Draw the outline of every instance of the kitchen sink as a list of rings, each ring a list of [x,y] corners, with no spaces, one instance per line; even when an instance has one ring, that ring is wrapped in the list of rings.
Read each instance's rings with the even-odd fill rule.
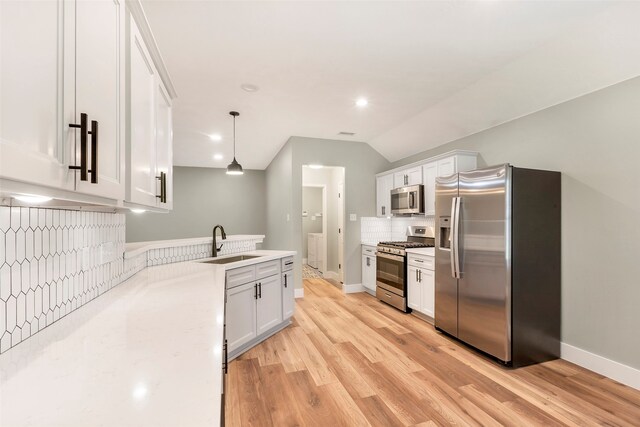
[[[208,260],[209,261],[203,261],[203,263],[218,264],[226,264],[241,261],[252,259],[260,257],[260,255],[240,255],[238,256],[228,257],[224,258]]]

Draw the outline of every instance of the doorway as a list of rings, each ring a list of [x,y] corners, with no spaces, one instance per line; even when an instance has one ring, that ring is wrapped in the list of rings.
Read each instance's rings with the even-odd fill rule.
[[[324,167],[303,165],[302,170],[302,225],[303,279],[323,278],[327,279],[335,285],[340,286],[344,279],[344,167]]]

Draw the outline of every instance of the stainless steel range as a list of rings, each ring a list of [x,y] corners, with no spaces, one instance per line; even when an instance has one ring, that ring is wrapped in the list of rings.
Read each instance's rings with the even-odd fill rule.
[[[405,312],[411,312],[407,305],[407,292],[406,275],[407,271],[406,254],[406,249],[428,247],[432,247],[436,244],[432,228],[420,226],[409,226],[407,233],[407,241],[380,242],[377,246],[376,269],[376,294],[377,298],[386,303]]]

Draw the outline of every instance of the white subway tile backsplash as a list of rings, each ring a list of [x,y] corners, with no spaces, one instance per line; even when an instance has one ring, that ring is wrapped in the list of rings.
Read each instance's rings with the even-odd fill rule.
[[[361,242],[369,244],[376,244],[381,241],[399,241],[406,240],[407,236],[407,226],[434,226],[434,217],[423,218],[417,217],[395,217],[389,218],[361,217]]]

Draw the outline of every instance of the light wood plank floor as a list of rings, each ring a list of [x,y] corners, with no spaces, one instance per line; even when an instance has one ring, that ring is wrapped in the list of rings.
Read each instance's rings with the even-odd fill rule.
[[[640,425],[640,392],[565,361],[559,360],[516,370],[503,368],[437,332],[428,323],[390,308],[367,294],[344,295],[334,286],[321,279],[305,280],[305,299],[296,301],[296,313],[292,325],[230,363],[227,389],[226,424],[230,426],[402,426],[464,425],[485,426],[500,425],[523,426],[556,425],[590,426],[601,425]]]

